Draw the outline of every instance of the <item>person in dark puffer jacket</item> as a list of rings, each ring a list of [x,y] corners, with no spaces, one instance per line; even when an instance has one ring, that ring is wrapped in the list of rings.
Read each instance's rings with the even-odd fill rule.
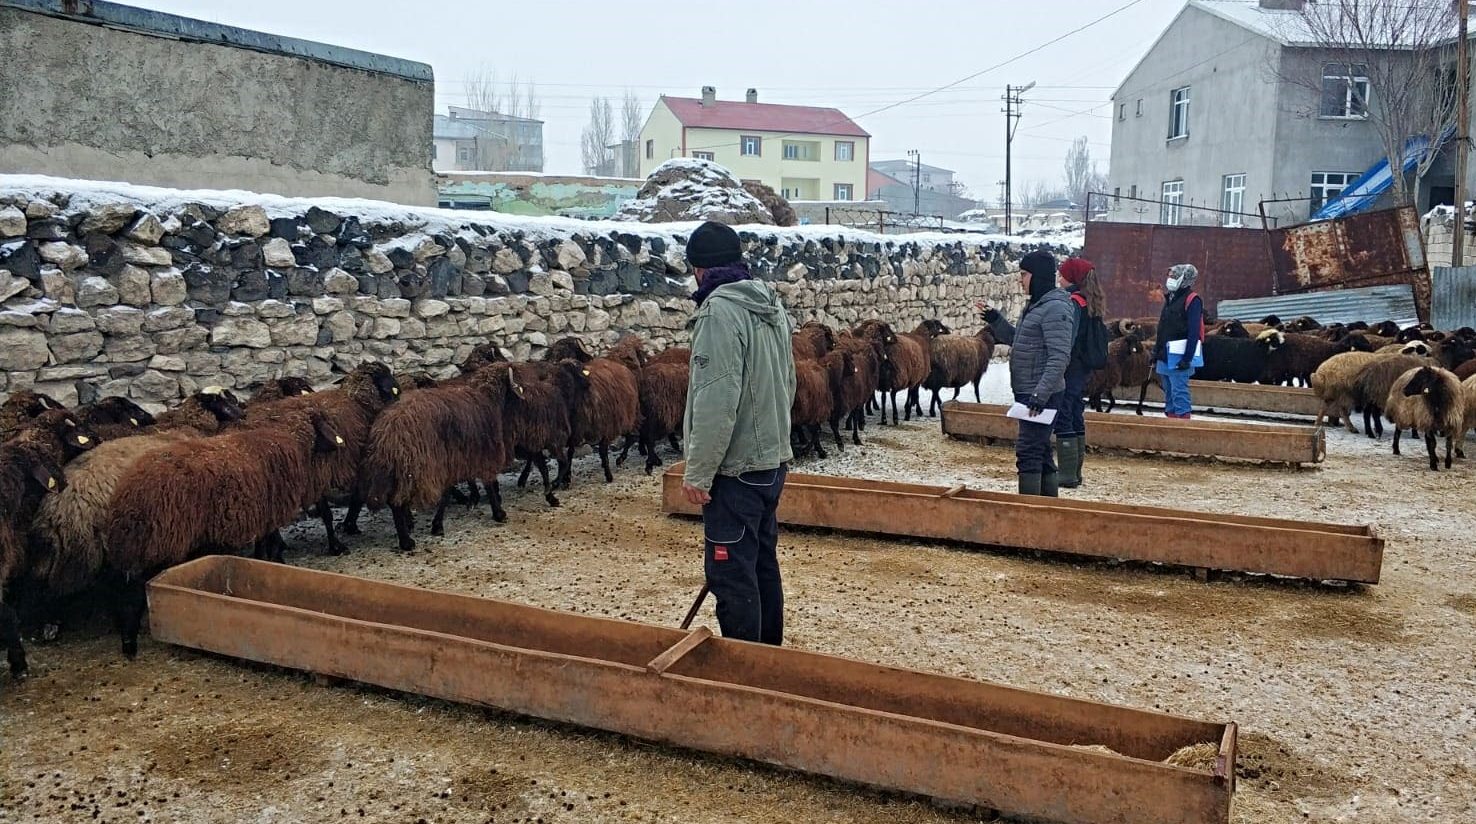
[[[1047,409],[1062,409],[1066,370],[1070,360],[1076,332],[1076,308],[1068,293],[1056,280],[1056,260],[1049,253],[1037,250],[1021,259],[1021,283],[1031,296],[1018,322],[1012,326],[996,309],[980,304],[983,317],[997,341],[1011,346],[1010,365],[1011,387],[1016,401],[1026,406],[1032,418]],[[1058,472],[1051,449],[1052,425],[1021,419],[1016,448],[1019,493],[1055,497],[1059,493]]]

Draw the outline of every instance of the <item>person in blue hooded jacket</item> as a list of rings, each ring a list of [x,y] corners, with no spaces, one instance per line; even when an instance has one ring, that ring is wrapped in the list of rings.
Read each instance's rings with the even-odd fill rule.
[[[1187,263],[1170,266],[1165,282],[1165,302],[1160,317],[1156,335],[1155,370],[1160,377],[1165,397],[1165,415],[1170,418],[1187,419],[1191,416],[1190,380],[1196,367],[1203,365],[1201,345],[1204,334],[1202,298],[1191,288],[1198,276],[1197,268]]]

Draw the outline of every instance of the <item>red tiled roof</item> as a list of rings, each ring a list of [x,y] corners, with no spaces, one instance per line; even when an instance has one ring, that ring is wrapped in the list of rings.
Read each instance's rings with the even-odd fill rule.
[[[801,134],[818,134],[869,137],[868,133],[838,109],[831,108],[731,101],[719,101],[704,107],[700,99],[663,96],[662,100],[685,127],[739,130],[744,129]]]
[[[893,185],[910,187],[910,185],[904,183],[898,179],[878,170],[874,168],[869,168],[867,174],[867,194],[876,192],[884,187]]]

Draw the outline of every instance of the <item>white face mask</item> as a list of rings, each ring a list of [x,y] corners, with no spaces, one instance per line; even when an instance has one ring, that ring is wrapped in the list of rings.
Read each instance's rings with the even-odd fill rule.
[[[1172,292],[1176,291],[1183,287],[1183,280],[1181,276],[1169,275],[1165,281],[1165,287],[1167,291]]]

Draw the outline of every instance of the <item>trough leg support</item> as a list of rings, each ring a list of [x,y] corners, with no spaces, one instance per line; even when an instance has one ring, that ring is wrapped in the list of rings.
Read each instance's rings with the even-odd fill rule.
[[[646,668],[649,673],[661,675],[683,657],[712,636],[711,630],[704,626],[689,632],[685,637],[663,652],[647,664]]]

